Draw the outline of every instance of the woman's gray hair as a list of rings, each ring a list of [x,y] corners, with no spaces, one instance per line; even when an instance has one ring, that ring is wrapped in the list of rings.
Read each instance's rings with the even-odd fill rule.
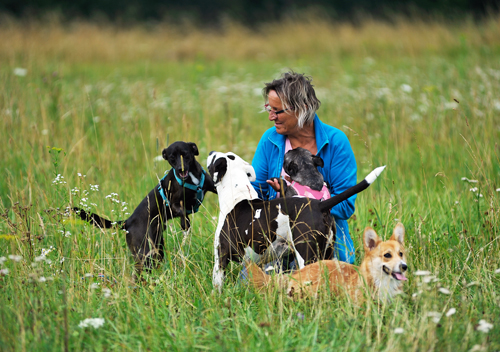
[[[315,112],[319,109],[321,102],[317,99],[312,83],[311,85],[312,78],[308,76],[291,71],[282,74],[281,78],[276,79],[269,83],[265,83],[265,88],[263,88],[263,95],[267,103],[269,92],[275,90],[285,109],[290,109],[294,111],[298,121],[298,127],[302,128],[303,126],[311,124],[314,120]]]

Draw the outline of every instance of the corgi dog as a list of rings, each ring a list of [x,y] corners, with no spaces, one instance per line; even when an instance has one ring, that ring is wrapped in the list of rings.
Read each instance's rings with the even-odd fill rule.
[[[359,267],[336,260],[326,260],[313,263],[290,275],[277,275],[273,276],[267,275],[256,265],[252,263],[247,264],[251,284],[258,289],[266,287],[277,286],[281,289],[286,289],[287,295],[291,298],[310,296],[317,297],[321,288],[325,289],[328,281],[329,291],[336,296],[348,295],[353,301],[358,302],[364,298],[366,290],[372,299],[384,301],[389,301],[396,295],[402,292],[403,282],[407,280],[405,273],[408,269],[405,258],[404,241],[405,230],[403,224],[398,223],[395,227],[392,235],[388,241],[382,241],[373,229],[368,227],[364,230],[363,241],[365,256]]]

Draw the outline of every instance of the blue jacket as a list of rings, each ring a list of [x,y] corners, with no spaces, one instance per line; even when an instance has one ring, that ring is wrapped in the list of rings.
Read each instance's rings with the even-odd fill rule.
[[[328,185],[332,195],[338,194],[355,185],[357,180],[357,168],[355,158],[347,136],[341,131],[320,121],[317,114],[314,119],[314,125],[318,154],[324,161],[324,168],[318,168]],[[252,163],[256,173],[256,180],[252,184],[262,199],[267,200],[276,198],[276,191],[265,182],[272,177],[280,177],[283,165],[286,136],[278,134],[273,126],[264,133],[257,147]],[[354,263],[355,255],[353,243],[349,233],[348,225],[346,220],[354,213],[356,195],[335,206],[331,211],[336,221],[337,229],[335,249],[336,257],[340,260],[350,263]]]

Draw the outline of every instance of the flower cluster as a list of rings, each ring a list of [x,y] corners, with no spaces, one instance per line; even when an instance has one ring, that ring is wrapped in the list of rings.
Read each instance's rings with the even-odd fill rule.
[[[57,174],[56,178],[53,180],[52,184],[56,184],[54,185],[61,184],[66,184],[66,181],[64,181],[64,176],[60,175],[62,174]]]
[[[82,328],[90,327],[90,326],[94,328],[94,329],[98,329],[99,327],[103,326],[105,321],[104,318],[87,318],[79,323],[79,327]]]

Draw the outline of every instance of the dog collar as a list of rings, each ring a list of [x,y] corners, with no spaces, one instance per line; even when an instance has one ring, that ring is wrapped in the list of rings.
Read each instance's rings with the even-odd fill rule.
[[[320,200],[325,200],[331,198],[330,192],[329,191],[325,184],[322,189],[318,191],[312,189],[308,186],[302,185],[294,181],[293,180],[289,186],[293,187],[296,191],[298,196],[312,198]]]
[[[199,206],[200,206],[204,198],[203,186],[204,184],[206,171],[202,167],[202,172],[199,184],[198,185],[190,184],[185,182],[180,178],[178,176],[174,168],[172,170],[176,179],[180,186],[192,190],[196,191],[196,195],[197,201],[196,205],[191,209],[186,209],[187,214],[195,213],[199,210]],[[167,176],[169,172],[160,180],[158,188],[160,194],[166,205],[170,207],[170,203],[168,199],[162,186],[162,182]]]

